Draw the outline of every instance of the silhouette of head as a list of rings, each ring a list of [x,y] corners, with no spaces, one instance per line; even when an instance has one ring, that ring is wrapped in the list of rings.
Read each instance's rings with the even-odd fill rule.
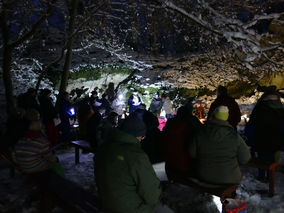
[[[226,96],[227,94],[227,88],[223,86],[219,85],[221,86],[218,86],[217,91],[217,95],[218,97],[222,96]]]

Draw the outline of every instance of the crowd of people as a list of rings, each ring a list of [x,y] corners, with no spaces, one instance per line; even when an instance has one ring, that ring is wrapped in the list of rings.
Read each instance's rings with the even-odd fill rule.
[[[54,168],[59,162],[52,150],[57,145],[74,139],[71,122],[77,119],[79,128],[76,138],[88,141],[95,151],[94,164],[96,183],[103,208],[107,212],[154,212],[161,196],[161,185],[153,169],[152,164],[165,161],[166,172],[170,171],[185,176],[193,176],[206,183],[221,184],[240,184],[242,176],[240,168],[240,164],[246,164],[252,157],[271,162],[276,161],[280,150],[284,149],[284,110],[279,93],[275,90],[267,90],[255,105],[245,129],[245,136],[238,134],[237,126],[241,119],[240,109],[234,98],[230,97],[225,87],[221,86],[217,88],[217,97],[210,107],[207,119],[204,124],[193,114],[193,106],[190,101],[179,107],[175,115],[172,106],[172,101],[166,93],[160,94],[156,93],[148,110],[136,90],[128,99],[129,113],[124,110],[120,115],[111,107],[115,97],[112,84],[99,99],[97,88],[92,92],[90,97],[83,98],[71,104],[69,93],[65,92],[58,99],[56,108],[50,98],[51,90],[43,89],[37,99],[36,90],[31,89],[18,97],[18,115],[7,121],[7,133],[14,160],[22,168],[23,172],[32,173]],[[159,128],[159,116],[164,109],[167,121],[164,128]],[[263,180],[269,176],[264,171],[259,170],[259,178]],[[17,129],[15,134],[15,125]]]

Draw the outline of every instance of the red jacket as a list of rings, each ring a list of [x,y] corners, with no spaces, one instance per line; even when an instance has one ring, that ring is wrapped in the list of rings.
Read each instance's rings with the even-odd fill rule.
[[[181,172],[188,172],[191,168],[190,159],[189,155],[187,151],[188,149],[187,147],[191,140],[194,131],[189,122],[185,120],[182,120],[177,118],[173,118],[168,120],[163,130],[163,140],[165,157],[166,167]]]

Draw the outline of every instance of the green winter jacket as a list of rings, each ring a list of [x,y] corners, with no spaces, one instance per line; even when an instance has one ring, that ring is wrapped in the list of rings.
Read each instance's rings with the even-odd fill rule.
[[[189,146],[189,153],[192,158],[196,159],[196,167],[197,177],[203,181],[210,183],[221,184],[239,184],[241,181],[241,172],[238,164],[245,164],[249,161],[251,157],[249,149],[241,137],[233,128],[227,121],[217,120],[219,119],[215,119],[209,121],[195,136],[192,143]]]
[[[159,200],[161,192],[160,183],[147,156],[140,147],[140,142],[133,136],[118,130],[117,130],[108,142],[104,144],[102,150],[99,151],[95,159],[95,167],[96,181],[100,198],[101,198],[104,210],[109,213],[154,213]]]

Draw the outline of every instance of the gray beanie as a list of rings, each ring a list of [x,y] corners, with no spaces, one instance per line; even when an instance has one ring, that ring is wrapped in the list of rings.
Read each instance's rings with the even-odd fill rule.
[[[120,131],[121,129],[122,131],[132,135],[135,137],[144,136],[146,135],[146,126],[143,121],[143,120],[139,118],[136,114],[137,113],[131,113],[123,122],[120,127]]]

